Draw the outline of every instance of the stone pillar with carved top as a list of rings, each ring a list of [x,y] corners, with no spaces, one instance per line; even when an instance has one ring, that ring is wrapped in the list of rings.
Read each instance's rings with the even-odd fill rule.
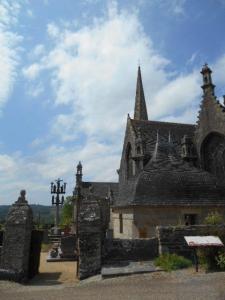
[[[93,193],[93,190],[91,186],[88,197],[83,198],[80,204],[78,218],[78,256],[79,254],[78,262],[77,275],[80,280],[94,275],[100,273],[101,269],[101,232],[101,220],[100,207],[98,202]]]
[[[25,198],[26,191],[22,190],[18,199],[11,207],[8,214],[5,227],[5,231],[3,245],[3,254],[1,264],[1,268],[8,270],[17,274],[17,281],[26,281],[29,276],[29,261],[30,251],[31,235],[33,227],[33,217],[32,210]]]

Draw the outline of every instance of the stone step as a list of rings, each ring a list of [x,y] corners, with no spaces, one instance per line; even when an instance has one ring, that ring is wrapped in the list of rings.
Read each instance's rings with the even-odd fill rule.
[[[140,261],[132,262],[128,261],[130,262],[118,262],[115,266],[115,264],[110,265],[106,265],[102,267],[101,272],[102,278],[110,278],[114,277],[131,275],[136,274],[146,273],[162,271],[163,270],[155,266],[153,261]]]

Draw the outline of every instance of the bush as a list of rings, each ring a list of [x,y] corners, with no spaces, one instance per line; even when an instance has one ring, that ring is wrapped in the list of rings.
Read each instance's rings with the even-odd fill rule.
[[[220,270],[225,270],[225,251],[223,250],[224,251],[219,251],[219,252],[215,259],[216,259],[217,264]]]
[[[206,248],[198,249],[197,253],[198,253],[199,262],[206,270],[207,271],[216,271],[225,270],[225,250],[221,250],[221,249],[217,247],[214,247],[210,248]]]
[[[66,199],[62,209],[61,220],[60,225],[64,228],[66,226],[70,226],[73,220],[73,197],[69,196]]]
[[[205,248],[200,248],[197,250],[197,254],[199,261],[200,265],[202,265],[206,270],[207,271],[219,270],[217,269],[219,268],[217,263],[216,258],[218,255],[219,249],[216,247],[207,247]]]
[[[154,260],[156,266],[158,266],[162,267],[165,271],[170,271],[185,268],[189,267],[193,264],[192,263],[189,259],[184,258],[183,256],[179,256],[176,254],[170,254],[166,253],[161,255],[157,258]]]
[[[205,217],[204,223],[208,225],[219,225],[224,223],[224,220],[222,215],[217,212],[211,212],[213,213],[209,213],[206,218]]]

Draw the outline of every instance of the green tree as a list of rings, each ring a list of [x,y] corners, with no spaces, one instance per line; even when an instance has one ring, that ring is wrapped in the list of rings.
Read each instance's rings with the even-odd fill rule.
[[[61,222],[60,222],[62,226],[66,226],[71,225],[73,216],[73,197],[71,196],[67,196],[62,209],[61,220]]]

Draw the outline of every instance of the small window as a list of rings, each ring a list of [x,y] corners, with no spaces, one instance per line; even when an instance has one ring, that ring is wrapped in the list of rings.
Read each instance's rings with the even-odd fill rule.
[[[208,81],[208,79],[206,75],[204,78],[204,82],[207,83]]]
[[[184,217],[185,225],[187,226],[194,225],[196,224],[197,216],[196,214],[185,214]]]
[[[139,145],[137,148],[137,154],[141,154],[141,149]]]
[[[119,217],[119,228],[121,235],[123,232],[123,216],[120,212]]]

